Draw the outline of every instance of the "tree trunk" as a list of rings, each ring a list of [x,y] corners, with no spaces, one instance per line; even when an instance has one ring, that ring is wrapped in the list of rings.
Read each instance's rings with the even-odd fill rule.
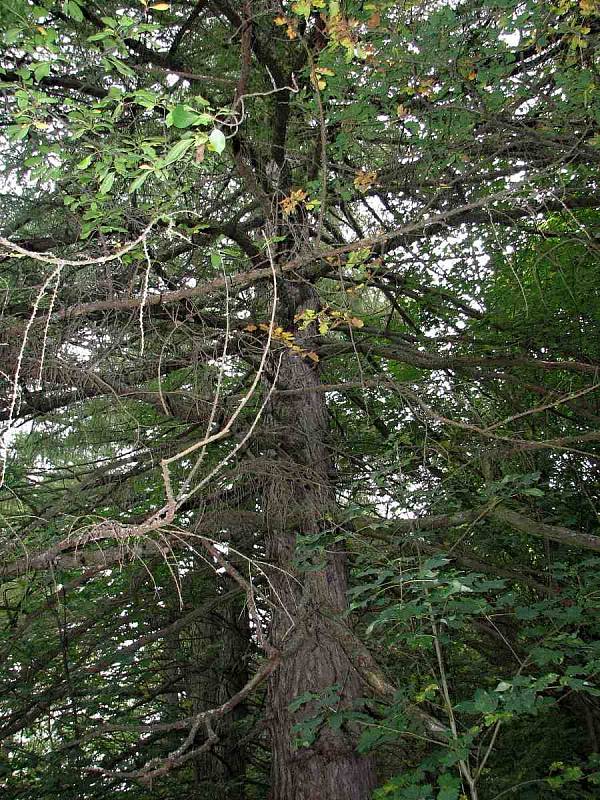
[[[266,490],[265,509],[268,521],[267,557],[276,568],[270,574],[273,601],[278,607],[272,619],[272,638],[275,645],[288,653],[271,679],[268,694],[272,747],[271,800],[368,800],[375,782],[371,760],[358,754],[355,749],[356,733],[345,726],[335,731],[324,721],[309,746],[295,747],[294,725],[314,717],[319,702],[308,703],[293,713],[289,707],[295,698],[307,692],[320,694],[335,684],[340,688],[335,711],[349,707],[362,694],[360,680],[328,624],[328,618],[336,617],[346,609],[346,555],[343,543],[338,543],[307,571],[298,567],[298,534],[311,535],[326,530],[335,501],[332,481],[333,465],[326,443],[328,426],[324,393],[310,390],[319,386],[318,370],[311,360],[286,350],[280,365],[278,385],[287,389],[303,389],[297,394],[276,396],[273,415],[278,426],[283,427],[283,441],[293,439],[294,443],[279,460]],[[313,307],[316,299],[311,287],[302,288],[302,295],[288,284],[287,291],[293,296],[287,299],[289,320],[302,308]],[[310,350],[312,333],[297,332],[296,342]],[[287,522],[294,516],[294,528]]]

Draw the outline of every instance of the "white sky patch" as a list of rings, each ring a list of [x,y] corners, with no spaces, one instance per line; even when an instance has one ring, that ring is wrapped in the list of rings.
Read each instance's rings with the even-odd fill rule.
[[[507,32],[500,33],[498,38],[505,43],[508,47],[513,48],[517,47],[520,43],[521,39],[521,33],[518,31],[513,31]]]

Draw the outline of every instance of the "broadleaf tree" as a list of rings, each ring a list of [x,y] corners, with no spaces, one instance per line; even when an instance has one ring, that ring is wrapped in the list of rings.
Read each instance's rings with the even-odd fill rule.
[[[4,0],[1,6],[1,110],[0,457],[0,787],[5,798],[219,798],[287,800],[593,798],[600,784],[599,585],[600,115],[598,61],[600,5],[596,0],[489,0],[390,2],[386,0],[170,0]]]

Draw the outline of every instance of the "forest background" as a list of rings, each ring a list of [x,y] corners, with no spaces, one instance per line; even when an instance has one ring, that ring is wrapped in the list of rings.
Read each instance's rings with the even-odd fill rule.
[[[599,0],[520,1],[256,0],[4,0],[0,6],[0,150],[2,162],[0,265],[0,792],[5,800],[201,799],[258,800],[567,800],[599,796],[600,428],[600,143]]]

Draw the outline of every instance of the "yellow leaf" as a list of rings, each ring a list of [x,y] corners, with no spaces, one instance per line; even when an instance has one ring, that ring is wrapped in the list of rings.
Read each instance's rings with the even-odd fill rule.
[[[170,4],[168,3],[158,3],[150,5],[150,9],[151,8],[158,11],[165,11],[170,9]]]
[[[314,351],[306,352],[306,356],[311,359],[315,363],[319,361],[319,357]]]
[[[280,26],[286,25],[288,21],[286,17],[282,16],[276,16],[274,20],[274,24]]]
[[[291,194],[280,201],[280,205],[285,216],[287,216],[294,212],[299,204],[303,202],[307,197],[307,193],[303,189],[292,190]]]
[[[257,326],[255,324],[251,323],[246,326],[245,326],[244,330],[249,331],[247,332],[252,332],[256,330],[257,330]]]
[[[377,178],[377,171],[370,171],[360,170],[356,175],[354,179],[354,184],[355,188],[364,193],[374,184]]]
[[[364,322],[362,319],[355,317],[350,318],[350,323],[353,327],[360,328],[364,327]]]

